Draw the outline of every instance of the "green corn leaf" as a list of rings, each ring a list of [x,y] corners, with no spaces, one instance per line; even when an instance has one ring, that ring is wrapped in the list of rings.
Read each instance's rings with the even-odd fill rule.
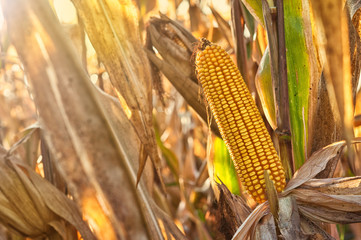
[[[262,9],[262,1],[258,0],[242,0],[242,2],[246,7],[247,9],[257,21],[259,23],[263,26],[265,26],[264,23],[264,21]]]
[[[289,99],[289,108],[292,140],[294,160],[296,169],[298,169],[303,163],[305,159],[305,147],[307,142],[308,122],[308,105],[310,81],[310,65],[309,56],[306,44],[306,39],[305,28],[302,14],[305,8],[309,7],[302,4],[303,0],[284,1],[284,16],[286,49],[288,83]]]

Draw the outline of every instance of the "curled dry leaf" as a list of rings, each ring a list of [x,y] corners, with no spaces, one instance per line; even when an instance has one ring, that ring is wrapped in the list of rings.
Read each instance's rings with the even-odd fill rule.
[[[195,74],[195,69],[191,61],[192,57],[193,50],[197,41],[197,39],[183,27],[176,23],[172,20],[163,15],[162,14],[161,18],[157,18],[153,17],[150,21],[147,30],[149,34],[152,45],[151,47],[155,47],[158,51],[161,56],[171,65],[185,76],[189,77],[193,81],[198,84]]]
[[[356,176],[358,177],[336,178],[318,179],[314,179],[310,180],[302,185],[302,188],[309,189],[313,188],[314,189],[323,193],[329,194],[342,195],[360,195],[361,193],[361,176]]]
[[[361,221],[360,213],[348,212],[335,210],[323,207],[317,206],[309,206],[299,205],[299,210],[303,216],[307,218],[312,221],[330,223],[334,223],[345,224],[359,222]]]
[[[188,103],[206,123],[210,122],[211,129],[218,137],[220,134],[217,125],[209,110],[207,110],[206,104],[200,93],[200,88],[197,79],[196,80],[194,63],[191,62],[192,57],[192,53],[196,39],[182,27],[171,20],[164,17],[162,19],[154,18],[150,22],[147,30],[152,42],[150,48],[154,46],[162,57],[162,59],[158,57],[149,49],[147,50],[148,58],[167,78]],[[183,44],[178,44],[180,40]]]
[[[10,155],[4,148],[0,147],[0,176],[1,180],[0,191],[0,222],[11,230],[28,237],[37,237],[47,235],[51,235],[55,229],[60,236],[66,236],[66,230],[63,225],[64,220],[76,227],[84,239],[96,239],[87,224],[82,219],[82,217],[75,204],[54,186],[34,172],[30,167],[19,164],[20,160]],[[63,226],[63,228],[53,228],[50,226]],[[77,239],[77,236],[72,235],[71,239]]]
[[[336,239],[331,236],[323,229],[318,225],[315,223],[305,218],[301,218],[301,222],[300,225],[302,229],[302,230],[308,238],[306,239],[319,240],[334,240]]]
[[[261,240],[277,239],[277,235],[274,219],[271,214],[268,214],[261,219],[257,225],[257,226],[254,232],[253,236],[250,237],[250,239]]]
[[[300,227],[300,223],[301,219],[299,213],[295,199],[291,196],[279,199],[279,211],[277,214],[278,219],[275,223],[273,214],[269,214],[263,218],[258,224],[255,232],[251,239],[265,239],[280,239],[276,236],[282,236],[281,239],[295,239],[300,240],[305,239],[305,235]]]
[[[103,0],[99,1],[95,0],[86,1],[72,0],[75,6],[86,31],[100,59],[104,64],[111,81],[117,92],[123,108],[129,113],[128,118],[141,141],[145,150],[151,158],[165,191],[165,189],[160,172],[160,159],[158,154],[154,131],[152,123],[152,92],[149,63],[142,46],[138,23],[138,12],[133,2],[129,0],[121,1]],[[145,164],[141,162],[138,177],[142,172]]]
[[[313,154],[303,165],[294,175],[287,185],[283,194],[287,194],[291,190],[301,185],[319,174],[326,169],[329,163],[337,162],[339,159],[342,151],[345,146],[345,141],[340,141],[342,142],[337,142],[321,149]],[[325,170],[330,172],[330,169]]]
[[[301,213],[313,220],[314,220],[332,223],[352,223],[361,221],[361,177],[351,177],[349,178],[327,179],[316,179],[309,181],[298,188],[292,190],[292,194],[297,200]]]
[[[269,213],[269,207],[268,202],[264,202],[256,207],[243,223],[237,230],[233,237],[232,236],[232,240],[243,240],[250,236],[251,233],[254,232],[255,228],[260,220]]]

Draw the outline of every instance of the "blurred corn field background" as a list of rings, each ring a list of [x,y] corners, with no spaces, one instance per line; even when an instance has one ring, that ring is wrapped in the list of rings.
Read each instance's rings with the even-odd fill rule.
[[[18,240],[25,239],[201,239],[294,239],[361,239],[361,99],[360,82],[361,56],[361,0],[321,0],[198,0],[1,0],[0,35],[0,239]],[[286,188],[278,194],[270,181],[266,179],[266,202],[258,204],[241,184],[242,174],[238,175],[197,77],[196,59],[200,38],[205,38],[223,48],[235,62],[258,108],[285,170]]]

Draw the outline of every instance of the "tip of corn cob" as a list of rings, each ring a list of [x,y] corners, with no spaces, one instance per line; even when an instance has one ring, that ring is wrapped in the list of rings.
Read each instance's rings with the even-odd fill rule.
[[[256,202],[261,203],[266,201],[264,171],[267,170],[270,174],[270,179],[274,182],[277,192],[283,191],[285,184],[285,180],[284,171],[280,160],[274,147],[270,136],[264,124],[263,120],[247,87],[238,69],[226,51],[204,38],[202,38],[198,46],[196,58],[196,63],[197,77],[203,88],[206,97],[220,130],[222,137],[226,144],[238,174],[242,183]]]

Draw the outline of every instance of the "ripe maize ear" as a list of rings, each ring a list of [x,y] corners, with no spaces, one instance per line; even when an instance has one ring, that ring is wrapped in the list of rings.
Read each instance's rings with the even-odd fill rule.
[[[265,191],[265,187],[264,170],[269,171],[270,178],[274,183],[277,191],[280,192],[284,189],[285,183],[285,176],[283,168],[272,141],[261,116],[249,91],[238,69],[229,56],[221,47],[214,44],[203,38],[197,50],[196,63],[196,67],[198,79],[201,84],[222,136],[226,144],[238,174],[243,185],[257,203],[261,203],[266,200]]]

